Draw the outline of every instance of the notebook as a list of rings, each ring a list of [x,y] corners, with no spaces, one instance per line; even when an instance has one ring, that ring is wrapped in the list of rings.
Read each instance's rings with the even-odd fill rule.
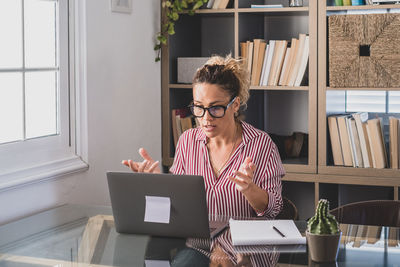
[[[208,210],[207,208],[204,181],[202,176],[164,174],[136,173],[130,172],[107,172],[107,178],[112,208],[116,230],[118,233],[139,234],[143,234],[155,236],[176,237],[200,237],[207,238],[216,236],[227,227],[228,222],[213,221],[209,224]]]
[[[285,245],[306,244],[306,238],[301,235],[293,220],[237,220],[231,219],[229,222],[233,246],[248,245]]]

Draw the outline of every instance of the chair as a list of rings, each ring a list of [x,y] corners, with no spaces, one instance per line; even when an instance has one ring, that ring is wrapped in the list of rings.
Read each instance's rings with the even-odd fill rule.
[[[298,211],[294,203],[287,198],[286,197],[282,197],[283,201],[283,206],[281,212],[277,215],[275,219],[286,219],[297,220],[298,218]]]
[[[374,200],[368,201],[356,202],[344,205],[334,209],[329,212],[335,216],[339,223],[350,224],[361,224],[366,225],[385,226],[400,227],[400,201],[388,200]]]

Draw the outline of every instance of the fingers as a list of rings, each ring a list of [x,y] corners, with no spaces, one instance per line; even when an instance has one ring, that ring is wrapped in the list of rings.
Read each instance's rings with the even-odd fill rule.
[[[159,161],[154,162],[152,165],[151,164],[148,170],[148,172],[153,173],[151,172],[155,172],[153,171],[158,167],[159,163]]]
[[[153,162],[153,160],[146,150],[144,148],[140,148],[139,151],[139,153],[143,159],[148,161]]]
[[[150,162],[147,160],[145,160],[141,163],[139,163],[138,168],[138,172],[143,172],[145,171],[147,167]]]

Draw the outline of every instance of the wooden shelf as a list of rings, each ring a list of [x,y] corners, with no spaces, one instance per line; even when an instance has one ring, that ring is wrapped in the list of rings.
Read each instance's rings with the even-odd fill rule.
[[[272,90],[285,91],[289,91],[293,90],[296,91],[308,91],[310,87],[306,86],[293,87],[287,86],[250,86],[250,90]],[[169,88],[178,89],[192,89],[192,84],[169,84],[168,86]]]
[[[382,88],[360,87],[349,87],[343,88],[327,87],[326,90],[332,90],[330,91],[339,90],[353,90],[370,91],[400,91],[400,89],[399,87],[395,88]]]
[[[369,177],[397,177],[400,181],[400,170],[391,169],[387,168],[383,169],[369,168],[356,168],[352,167],[336,166],[319,166],[318,168],[318,172],[322,174],[338,174],[350,176],[352,175],[356,176]]]
[[[310,8],[306,7],[283,7],[281,8],[239,8],[238,11],[240,13],[290,13],[295,12],[293,13],[304,12],[308,12]]]
[[[351,6],[327,6],[326,9],[328,11],[335,11],[354,10],[364,10],[383,9],[391,9],[400,8],[400,4],[386,4],[384,5],[369,5]]]

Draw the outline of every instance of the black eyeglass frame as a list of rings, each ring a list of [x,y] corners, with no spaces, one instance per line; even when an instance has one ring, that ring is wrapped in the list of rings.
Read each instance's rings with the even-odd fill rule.
[[[218,105],[212,106],[206,108],[202,106],[193,104],[189,105],[190,110],[193,116],[197,118],[202,118],[207,110],[211,117],[216,118],[220,118],[224,117],[227,109],[233,104],[237,97],[234,97],[226,106],[222,105]],[[213,113],[209,111],[213,109],[214,108],[223,108],[224,111],[222,116],[216,116],[212,114]],[[204,111],[203,112],[201,116],[196,116],[193,111],[193,109],[194,107],[200,108]]]

